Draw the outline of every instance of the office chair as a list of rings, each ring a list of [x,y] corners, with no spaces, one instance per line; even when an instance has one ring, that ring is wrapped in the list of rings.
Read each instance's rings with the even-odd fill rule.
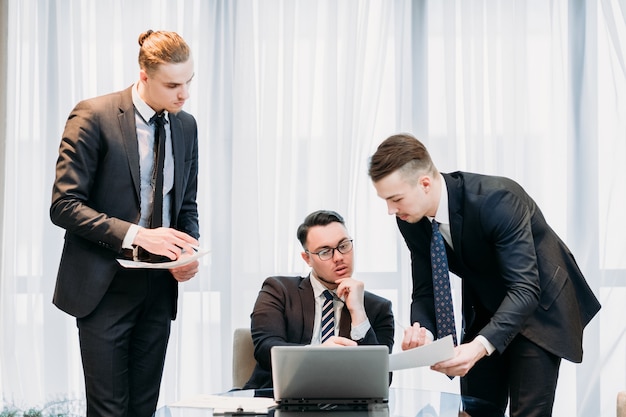
[[[617,409],[616,416],[619,417],[626,417],[626,391],[622,391],[617,393]]]
[[[249,328],[235,328],[233,336],[233,353],[232,372],[233,388],[242,388],[252,374],[253,370],[256,365],[256,361],[254,357],[254,347],[251,335],[251,332]]]

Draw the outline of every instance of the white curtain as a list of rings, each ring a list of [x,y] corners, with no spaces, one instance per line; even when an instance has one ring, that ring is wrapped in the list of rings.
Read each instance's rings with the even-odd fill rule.
[[[410,284],[408,253],[382,200],[378,200],[367,176],[367,159],[384,138],[399,131],[412,132],[426,143],[442,171],[464,170],[508,176],[520,182],[539,203],[552,226],[569,245],[604,306],[585,333],[585,357],[582,365],[563,362],[554,415],[611,415],[617,391],[626,388],[626,239],[626,189],[618,179],[626,152],[626,2],[622,0],[484,1],[336,0],[186,0],[88,1],[8,0],[8,77],[5,143],[2,248],[0,276],[0,400],[26,408],[65,398],[81,398],[84,391],[75,322],[50,304],[64,233],[49,222],[48,211],[57,149],[67,114],[78,100],[127,87],[137,79],[137,36],[147,28],[178,31],[192,46],[196,72],[187,110],[198,118],[200,138],[200,213],[202,245],[212,250],[195,280],[181,285],[179,317],[174,323],[162,386],[161,405],[196,394],[229,390],[232,329],[249,326],[249,314],[261,284],[266,275],[307,273],[294,232],[306,214],[322,207],[342,212],[355,241],[357,275],[369,289],[392,300],[398,325],[397,342],[409,320]],[[396,372],[393,385],[458,392],[458,383],[426,369]]]

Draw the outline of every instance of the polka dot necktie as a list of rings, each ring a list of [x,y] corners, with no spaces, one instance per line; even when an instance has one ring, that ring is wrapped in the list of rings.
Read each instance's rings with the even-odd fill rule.
[[[322,310],[321,340],[321,343],[323,343],[327,340],[334,335],[335,326],[334,315],[334,311],[333,296],[330,291],[326,290],[323,293],[325,299]]]
[[[432,238],[430,247],[434,298],[436,320],[437,332],[437,340],[451,334],[453,337],[455,347],[457,343],[454,315],[450,287],[449,271],[444,240],[439,230],[439,225],[434,219],[432,222]]]

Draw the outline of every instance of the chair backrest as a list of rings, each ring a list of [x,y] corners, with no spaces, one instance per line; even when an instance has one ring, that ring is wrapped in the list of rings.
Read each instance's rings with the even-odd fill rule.
[[[251,335],[251,330],[248,328],[236,328],[233,335],[233,355],[232,372],[233,388],[242,388],[251,376],[255,366],[256,366],[256,361],[254,357],[254,347]]]
[[[619,391],[617,397],[617,409],[616,416],[619,417],[626,417],[626,391]]]

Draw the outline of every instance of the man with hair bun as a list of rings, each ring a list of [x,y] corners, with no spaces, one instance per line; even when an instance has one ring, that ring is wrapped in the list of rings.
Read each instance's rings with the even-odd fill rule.
[[[123,269],[116,258],[153,261],[182,259],[193,253],[198,244],[199,232],[197,204],[198,138],[195,118],[181,109],[189,96],[189,86],[194,76],[194,66],[188,44],[175,32],[148,30],[139,36],[139,80],[124,90],[79,102],[69,115],[60,144],[50,210],[51,221],[66,231],[53,301],[57,307],[76,318],[85,380],[88,416],[151,416],[156,409],[171,323],[177,312],[178,282],[184,282],[195,276],[200,265],[197,260],[169,269]]]

